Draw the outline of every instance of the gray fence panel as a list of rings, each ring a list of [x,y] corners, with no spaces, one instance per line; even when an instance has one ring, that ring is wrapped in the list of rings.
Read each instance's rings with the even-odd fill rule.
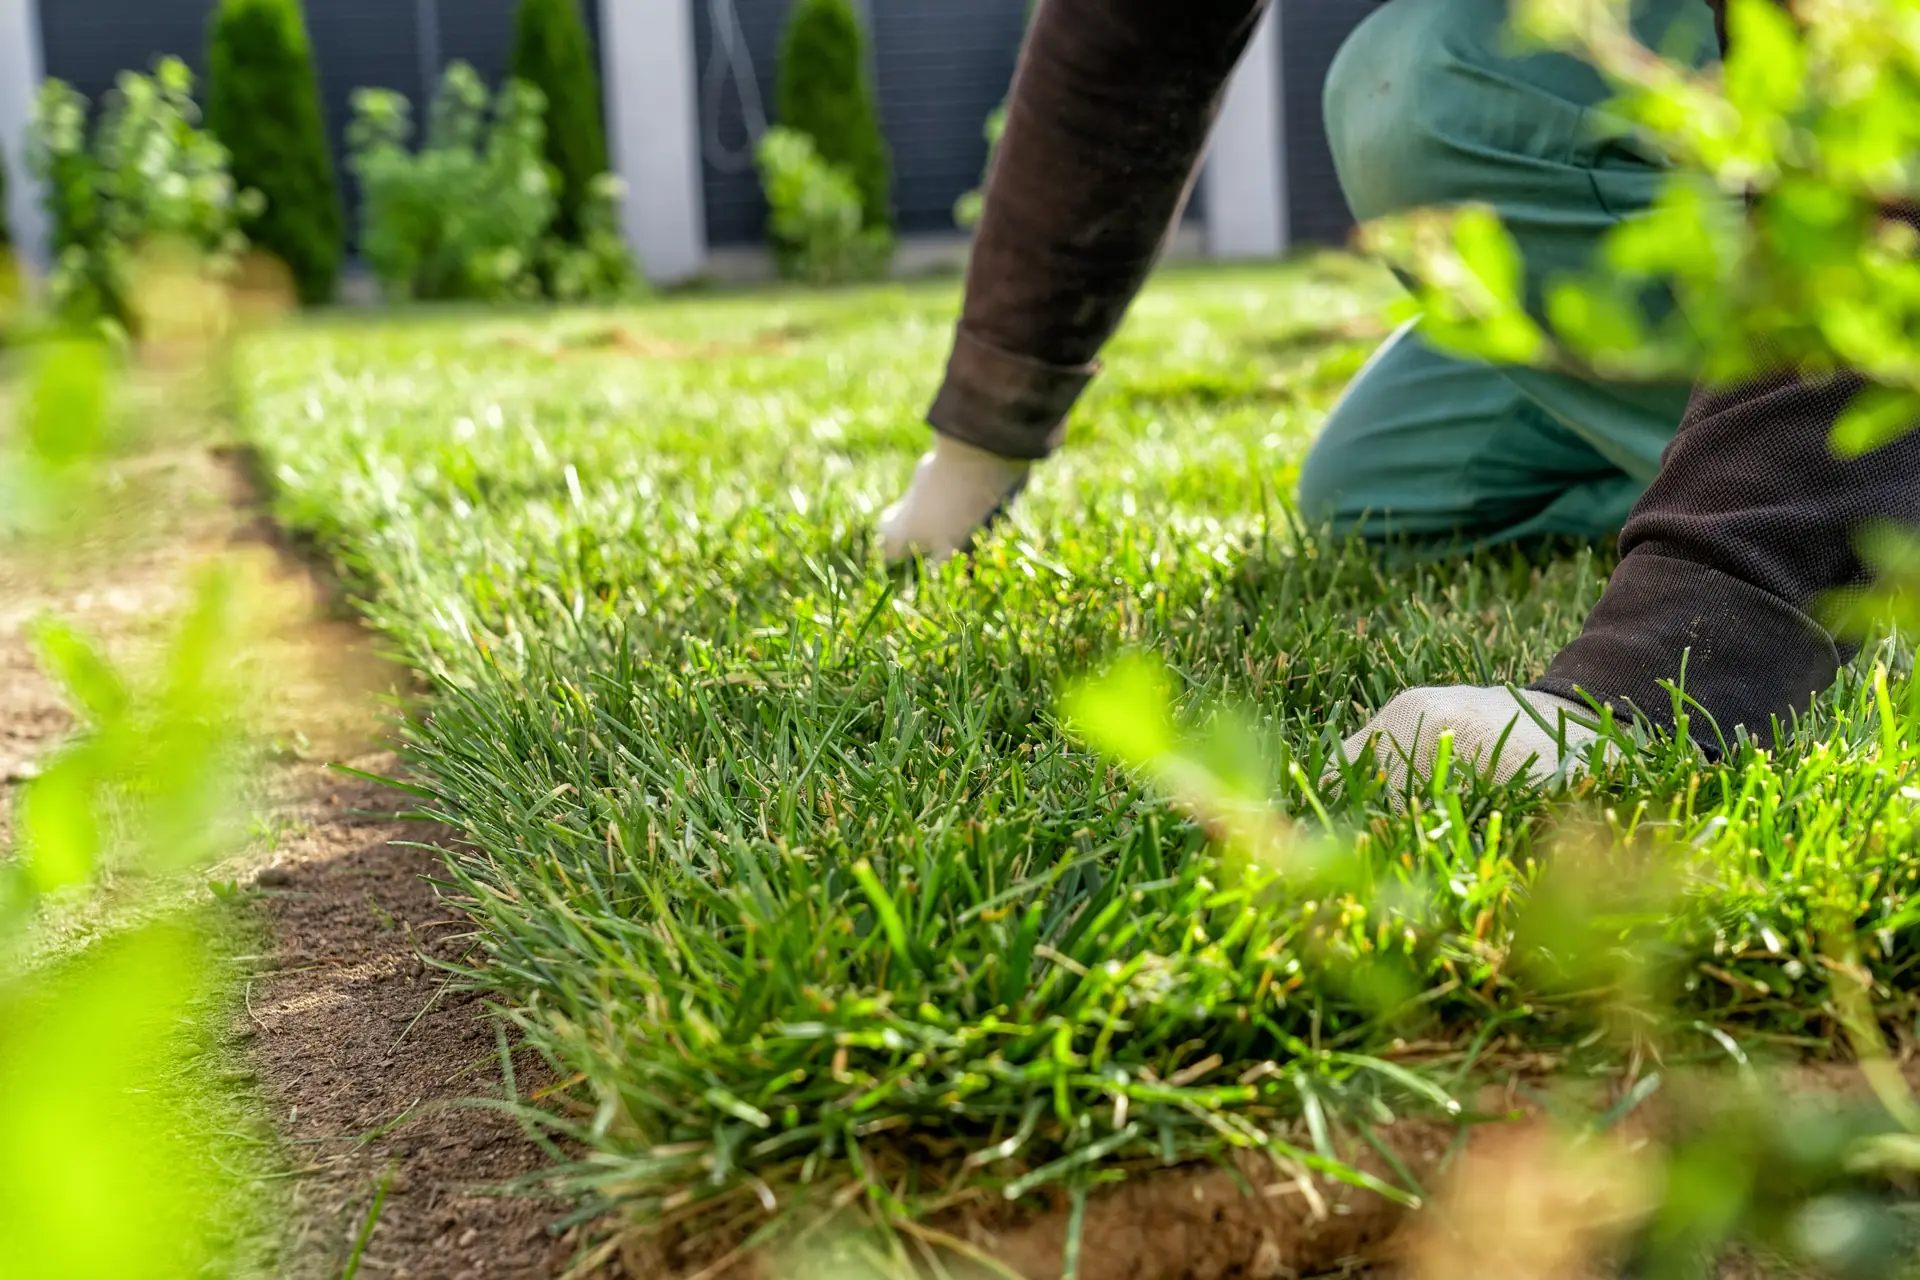
[[[749,144],[735,72],[718,59],[710,0],[685,0],[693,5],[696,55],[695,79],[702,127],[702,174],[708,242],[718,247],[754,243],[763,237],[766,213],[755,171],[739,157]],[[789,0],[730,0],[740,23],[762,103],[769,115],[773,112],[774,73]],[[736,163],[722,168],[715,144],[719,150],[736,154]]]
[[[1026,0],[974,0],[960,5],[950,0],[872,0],[880,112],[893,157],[895,206],[900,230],[909,233],[953,232],[952,207],[959,196],[977,186],[988,154],[982,129],[987,116],[1003,100],[1011,80],[1024,27]]]
[[[205,27],[214,0],[40,0],[39,11],[47,75],[67,81],[96,102],[124,70],[148,70],[159,56],[178,55],[199,74],[205,73]]]
[[[1287,143],[1287,183],[1291,238],[1297,243],[1344,244],[1353,225],[1353,217],[1341,193],[1327,144],[1322,102],[1327,70],[1345,37],[1378,6],[1377,0],[1281,0],[1284,117]]]

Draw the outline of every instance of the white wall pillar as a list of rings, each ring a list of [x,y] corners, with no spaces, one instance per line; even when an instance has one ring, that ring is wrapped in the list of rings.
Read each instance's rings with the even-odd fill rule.
[[[1280,0],[1276,0],[1263,19],[1228,88],[1203,175],[1207,250],[1210,257],[1226,258],[1272,257],[1288,248],[1285,136],[1283,117],[1281,43],[1279,38]]]
[[[669,283],[698,274],[705,266],[706,246],[692,7],[696,0],[600,0],[603,75],[612,166],[628,187],[624,221],[627,239],[650,279]]]
[[[7,218],[18,253],[29,266],[42,269],[46,265],[47,237],[39,184],[26,171],[25,136],[43,74],[42,51],[36,0],[0,0],[0,155],[4,156],[7,179]]]

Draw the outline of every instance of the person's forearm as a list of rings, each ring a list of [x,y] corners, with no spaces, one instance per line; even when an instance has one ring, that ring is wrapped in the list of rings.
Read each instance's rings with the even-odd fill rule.
[[[1041,0],[1023,49],[973,248],[962,318],[944,383],[928,417],[935,429],[1007,457],[1038,458],[1057,446],[1068,410],[1092,374],[1092,363],[1142,284],[1182,204],[1232,70],[1250,38],[1267,0]]]
[[[1623,558],[1579,638],[1555,657],[1536,689],[1576,699],[1585,695],[1672,729],[1672,697],[1660,684],[1670,680],[1709,714],[1691,721],[1693,736],[1712,749],[1738,725],[1763,742],[1832,683],[1851,648],[1822,625],[1832,595],[1866,585],[1871,575],[1856,550],[1860,536],[1877,524],[1911,527],[1920,522],[1920,430],[1860,458],[1841,459],[1829,440],[1840,413],[1865,384],[1857,375],[1807,379],[1788,370],[1742,387],[1697,391],[1655,481],[1635,508],[1621,536]],[[1723,0],[1709,0],[1724,51],[1727,41]],[[1910,208],[1892,214],[1920,230],[1920,214]]]
[[[1671,698],[1658,682],[1684,680],[1685,693],[1709,713],[1713,726],[1694,712],[1692,732],[1710,748],[1740,724],[1762,742],[1832,682],[1848,650],[1820,623],[1830,594],[1866,584],[1869,574],[1855,548],[1862,532],[1879,522],[1910,526],[1920,519],[1920,432],[1862,457],[1843,461],[1829,447],[1832,425],[1862,381],[1853,375],[1813,382],[1786,374],[1734,390],[1697,393],[1656,480],[1637,506],[1622,535],[1623,559],[1579,638],[1557,656],[1536,688],[1574,698],[1582,693],[1672,728]]]

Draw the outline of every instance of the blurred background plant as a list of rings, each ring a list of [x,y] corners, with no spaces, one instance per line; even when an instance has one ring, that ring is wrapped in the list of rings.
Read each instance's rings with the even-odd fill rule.
[[[849,0],[800,0],[788,12],[776,72],[776,125],[756,140],[754,157],[769,210],[769,238],[781,275],[818,286],[874,278],[885,272],[895,247],[891,162],[870,83],[871,58],[866,31]]]
[[[207,115],[209,130],[228,148],[234,180],[241,188],[260,192],[261,199],[244,220],[243,229],[255,245],[286,266],[303,304],[318,305],[334,299],[345,251],[345,216],[327,135],[318,75],[300,0],[223,0],[210,21]]]
[[[541,245],[540,267],[548,297],[559,303],[594,303],[638,299],[648,290],[626,242],[619,218],[626,191],[622,179],[603,171],[589,182],[575,212],[571,235],[549,235]]]
[[[362,250],[389,300],[528,300],[538,297],[537,257],[540,239],[559,209],[552,179],[544,161],[543,101],[537,88],[511,83],[495,100],[471,66],[455,62],[443,76],[419,150],[409,148],[413,132],[412,106],[400,93],[363,89],[354,95],[355,117],[349,132],[350,165],[362,184]]]
[[[810,284],[826,285],[874,278],[883,273],[893,248],[892,234],[884,227],[865,224],[859,191],[849,171],[825,161],[809,134],[782,125],[769,129],[757,146],[756,159],[770,210],[769,224],[776,242],[782,275]]]
[[[809,137],[823,162],[849,176],[858,195],[862,227],[893,233],[892,168],[871,85],[871,56],[867,33],[851,0],[798,0],[788,14],[776,71],[776,123]]]
[[[551,292],[566,301],[610,301],[639,292],[638,274],[615,232],[620,187],[606,175],[589,183],[578,210],[580,237],[572,243],[557,233],[561,186],[547,160],[546,100],[538,86],[512,79],[494,96],[470,65],[457,62],[449,65],[432,108],[426,134],[417,150],[410,147],[414,130],[411,105],[402,95],[386,90],[362,90],[354,95],[355,117],[349,130],[350,166],[361,182],[362,249],[388,300],[534,301]]]
[[[521,0],[516,14],[510,76],[540,90],[546,100],[546,157],[555,179],[558,207],[554,231],[558,240],[567,245],[584,245],[607,204],[608,154],[601,104],[601,86],[593,48],[578,0]]]
[[[960,229],[970,231],[977,224],[984,206],[986,176],[991,170],[993,158],[1005,129],[1007,109],[1004,104],[990,113],[983,126],[983,135],[988,144],[988,157],[983,170],[981,186],[965,193],[956,201],[954,212],[955,223]]]
[[[241,223],[264,208],[258,192],[238,190],[230,174],[228,150],[200,128],[191,72],[179,59],[161,58],[151,75],[125,73],[91,125],[88,100],[63,82],[50,79],[42,89],[29,134],[28,161],[45,188],[52,223],[54,260],[44,284],[47,312],[65,327],[95,330],[110,338],[140,335],[143,319],[136,304],[137,275],[147,255],[163,253],[217,282],[233,277],[249,247]]]

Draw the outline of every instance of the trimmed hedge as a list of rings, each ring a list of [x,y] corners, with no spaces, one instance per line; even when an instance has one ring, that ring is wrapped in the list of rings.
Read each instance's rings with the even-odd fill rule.
[[[571,243],[582,233],[581,209],[590,197],[593,182],[609,169],[600,86],[592,46],[577,0],[520,0],[509,74],[538,87],[546,97],[546,156],[558,178],[559,212],[555,232]]]
[[[243,227],[253,243],[285,263],[303,304],[324,303],[334,296],[344,252],[345,218],[322,112],[318,78],[300,0],[222,0],[210,23],[207,126],[231,153],[233,175],[239,187],[260,191],[266,208]]]
[[[868,61],[864,34],[849,0],[797,0],[788,21],[779,58],[776,89],[778,123],[811,136],[821,159],[848,172],[860,192],[864,228],[892,230],[894,220],[891,198],[891,165],[868,78]]]

